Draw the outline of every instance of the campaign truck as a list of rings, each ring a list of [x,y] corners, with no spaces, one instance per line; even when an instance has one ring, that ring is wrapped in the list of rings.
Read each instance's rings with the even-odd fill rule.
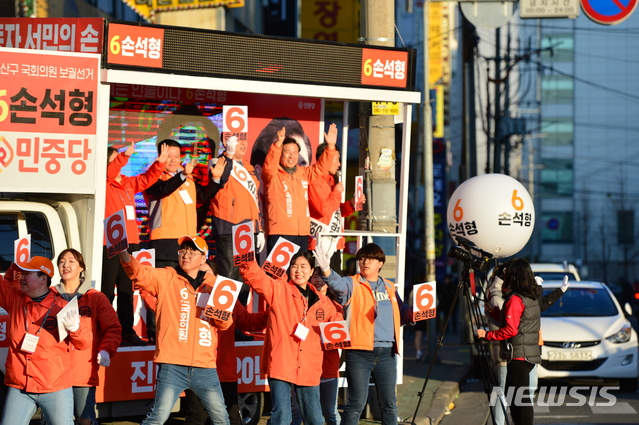
[[[277,130],[284,126],[300,140],[300,155],[307,165],[313,162],[315,149],[323,139],[326,101],[341,104],[342,170],[346,170],[349,101],[401,103],[402,152],[410,152],[412,104],[420,102],[420,93],[415,90],[415,50],[269,37],[176,27],[113,22],[100,18],[0,18],[0,273],[14,261],[14,241],[30,235],[31,253],[55,260],[62,250],[73,247],[84,254],[88,278],[100,290],[104,234],[107,146],[122,150],[133,144],[136,150],[121,173],[134,176],[147,169],[157,156],[156,142],[169,138],[180,141],[185,161],[196,160],[195,178],[207,179],[207,164],[222,152],[221,141],[233,135],[248,142],[248,156],[259,174],[265,156]],[[154,345],[139,347],[120,347],[109,368],[100,368],[101,383],[97,391],[97,409],[99,417],[121,417],[147,413],[153,401],[155,385]],[[267,377],[259,374],[263,342],[257,334],[236,342],[238,380],[244,423],[256,423],[261,414],[262,393],[268,390]],[[400,184],[398,232],[373,236],[373,232],[345,231],[361,243],[364,238],[375,236],[394,239],[396,248],[396,276],[404,277],[408,170],[408,161],[402,162],[398,179]],[[147,206],[141,193],[136,195],[136,210],[142,247],[149,239]],[[135,297],[135,330],[145,337],[145,306],[137,293]],[[208,240],[211,232],[207,205],[200,205],[199,234]],[[6,357],[6,318],[0,315],[0,356]],[[253,297],[249,309],[254,312],[264,303]],[[403,295],[403,285],[398,285],[398,292]],[[343,177],[354,181],[356,175]]]

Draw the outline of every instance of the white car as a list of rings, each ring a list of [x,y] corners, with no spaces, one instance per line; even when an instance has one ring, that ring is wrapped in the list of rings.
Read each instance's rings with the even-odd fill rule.
[[[542,348],[542,363],[539,368],[539,378],[545,379],[560,378],[581,378],[618,379],[623,390],[637,391],[639,373],[638,360],[639,348],[637,335],[614,296],[604,283],[588,281],[572,281],[568,290],[556,303],[542,313],[541,325],[544,344]],[[543,281],[544,293],[548,293],[561,285],[561,281]]]

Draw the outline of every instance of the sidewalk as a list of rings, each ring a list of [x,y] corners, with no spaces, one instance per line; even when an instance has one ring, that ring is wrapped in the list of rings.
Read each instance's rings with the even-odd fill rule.
[[[444,416],[450,404],[459,393],[459,385],[468,376],[470,365],[470,345],[460,344],[460,332],[454,334],[449,330],[443,340],[443,344],[439,349],[437,358],[434,364],[416,416],[415,412],[419,399],[418,393],[422,391],[424,383],[431,362],[430,355],[423,361],[415,361],[416,354],[414,346],[414,334],[406,326],[404,338],[404,363],[403,384],[399,385],[397,390],[398,414],[404,424],[412,423],[415,415],[415,425],[437,425]],[[427,353],[428,343],[423,341],[422,350]]]

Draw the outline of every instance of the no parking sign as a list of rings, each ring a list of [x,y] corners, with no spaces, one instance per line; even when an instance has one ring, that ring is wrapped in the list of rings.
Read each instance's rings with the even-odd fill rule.
[[[614,25],[620,23],[632,14],[637,5],[637,0],[581,0],[581,5],[584,12],[591,20],[600,24],[609,25]]]

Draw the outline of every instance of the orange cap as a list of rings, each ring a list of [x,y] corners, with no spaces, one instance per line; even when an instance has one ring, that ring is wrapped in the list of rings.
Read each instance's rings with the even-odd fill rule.
[[[198,236],[190,236],[186,235],[181,237],[178,240],[178,244],[181,245],[186,241],[192,241],[195,245],[197,249],[204,253],[205,256],[209,255],[208,254],[208,246],[205,240],[202,238]]]
[[[44,273],[53,279],[54,273],[53,264],[48,258],[39,256],[33,256],[28,262],[20,263],[15,263],[19,268],[25,271],[39,271]]]

